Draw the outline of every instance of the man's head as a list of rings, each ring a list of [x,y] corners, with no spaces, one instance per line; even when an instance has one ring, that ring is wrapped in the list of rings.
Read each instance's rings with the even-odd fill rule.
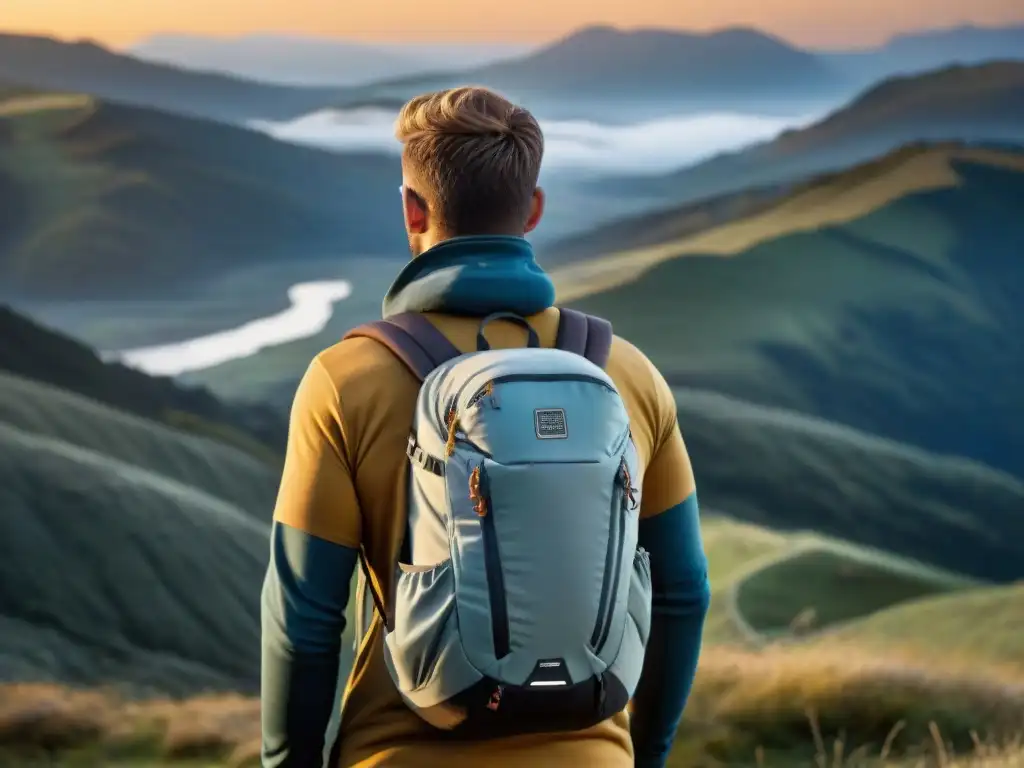
[[[521,236],[534,229],[543,214],[544,197],[537,184],[543,152],[543,137],[538,123],[529,112],[484,87],[463,87],[420,95],[405,105],[396,123],[396,136],[403,145],[403,206],[412,254],[416,256],[443,240],[456,236],[497,234]]]

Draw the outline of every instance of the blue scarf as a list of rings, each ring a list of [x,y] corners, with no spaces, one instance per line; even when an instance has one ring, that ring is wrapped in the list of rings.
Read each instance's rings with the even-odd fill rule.
[[[553,306],[555,297],[554,283],[536,262],[531,244],[520,236],[464,236],[443,241],[414,259],[402,269],[384,298],[382,312],[384,318],[407,311],[440,313],[483,317],[494,312],[505,311],[524,316],[535,314]]]

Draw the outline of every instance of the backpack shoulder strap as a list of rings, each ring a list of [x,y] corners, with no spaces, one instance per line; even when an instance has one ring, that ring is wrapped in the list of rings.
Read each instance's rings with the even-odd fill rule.
[[[408,312],[359,326],[347,332],[343,339],[358,337],[372,338],[386,347],[422,382],[432,370],[451,359],[462,354],[429,320],[420,313]]]
[[[611,347],[613,335],[612,325],[609,321],[574,310],[566,308],[559,308],[559,323],[555,347],[559,349],[581,355],[599,367],[604,368],[607,363]]]
[[[408,312],[358,326],[346,333],[343,339],[362,337],[373,339],[387,348],[422,382],[431,371],[445,362],[462,354],[426,317],[419,313]],[[387,632],[393,631],[393,621],[388,618],[383,599],[369,567],[365,551],[361,546],[359,558],[367,588]],[[406,530],[402,545],[402,557],[408,560],[408,530]]]

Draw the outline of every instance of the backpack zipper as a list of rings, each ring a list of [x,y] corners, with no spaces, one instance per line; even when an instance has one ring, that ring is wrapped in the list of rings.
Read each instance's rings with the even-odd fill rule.
[[[481,464],[476,466],[469,477],[470,498],[474,503],[474,510],[480,518],[484,549],[485,569],[491,613],[491,623],[495,657],[500,660],[510,653],[510,640],[507,601],[494,518],[488,478],[484,466]]]
[[[482,402],[485,395],[489,395],[493,405],[497,408],[497,400],[494,390],[495,385],[503,383],[531,381],[546,381],[550,382],[563,381],[576,381],[596,384],[614,393],[618,392],[612,385],[600,378],[585,374],[559,373],[543,374],[544,373],[528,374],[507,374],[493,378],[476,390],[469,400],[470,405]],[[466,383],[456,396],[456,402],[461,399]]]
[[[610,633],[615,601],[621,576],[622,556],[625,538],[626,512],[631,503],[635,505],[634,494],[626,461],[623,457],[615,474],[616,502],[612,506],[604,577],[599,602],[599,609],[590,641],[595,654],[599,655],[607,642]]]

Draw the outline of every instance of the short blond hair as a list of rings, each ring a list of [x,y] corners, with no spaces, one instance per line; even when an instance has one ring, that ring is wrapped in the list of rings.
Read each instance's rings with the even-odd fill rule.
[[[424,189],[414,189],[439,216],[441,226],[451,235],[491,234],[523,228],[530,214],[533,195],[537,185],[544,148],[543,136],[539,124],[530,112],[487,88],[467,86],[422,94],[410,100],[401,111],[396,124],[396,137],[404,146],[404,161]]]

